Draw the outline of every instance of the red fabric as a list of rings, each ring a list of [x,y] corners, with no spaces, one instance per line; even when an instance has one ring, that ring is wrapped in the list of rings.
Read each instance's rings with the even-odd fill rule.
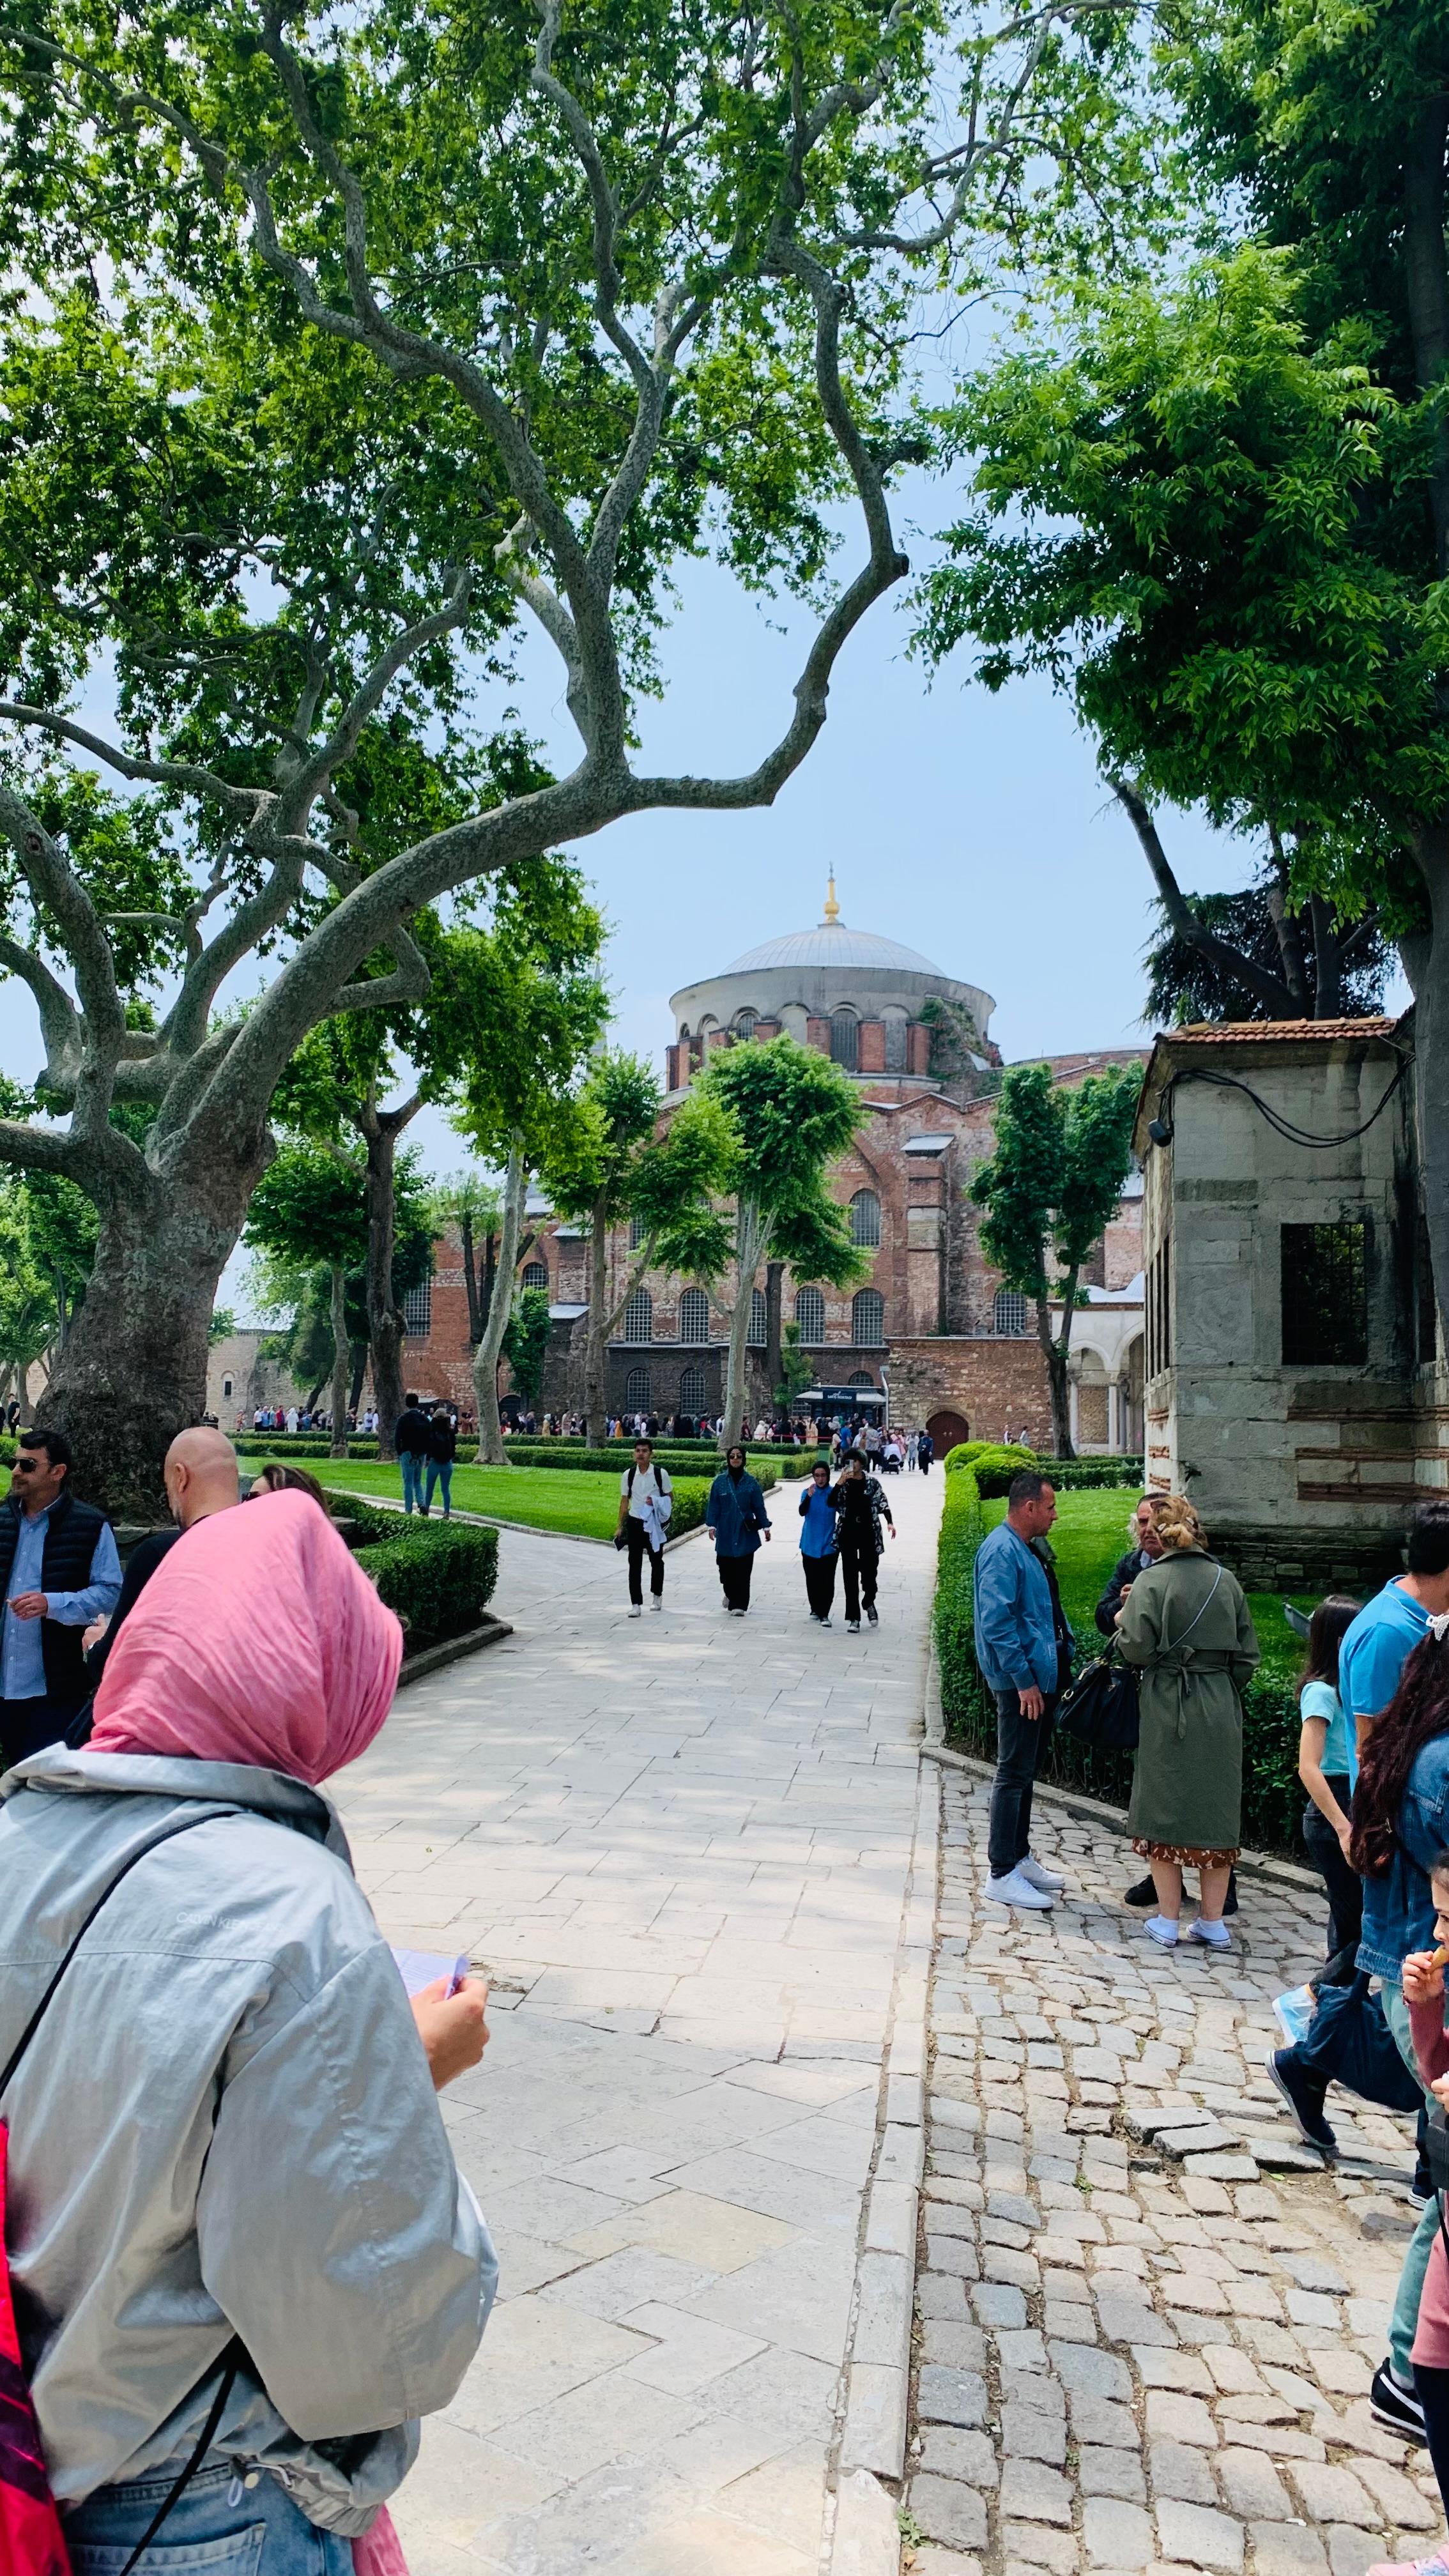
[[[315,1785],[360,1755],[380,1730],[391,1704],[402,1652],[402,1631],[320,1507],[301,1491],[284,1490],[203,1519],[164,1557],[120,1631],[96,1696],[91,1751],[175,1755],[273,1768]]]
[[[1430,2368],[1449,2369],[1449,2266],[1442,2229],[1434,2237],[1422,2291],[1412,2359]],[[1416,2059],[1426,2086],[1449,2071],[1449,2036],[1444,2027],[1445,2001],[1441,1996],[1423,2004],[1406,2001]]]
[[[0,2121],[0,2568],[5,2576],[71,2576],[59,2518],[50,2492],[37,2423],[23,2372],[4,2243],[8,2130]],[[379,2568],[375,2576],[395,2576],[395,2571]]]
[[[389,2513],[384,2506],[367,2534],[352,2543],[354,2576],[409,2576],[404,2554]]]

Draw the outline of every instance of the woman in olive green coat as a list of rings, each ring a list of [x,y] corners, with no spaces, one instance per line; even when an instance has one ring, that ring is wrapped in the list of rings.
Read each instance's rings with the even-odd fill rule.
[[[1229,1946],[1222,1911],[1241,1833],[1242,1721],[1240,1694],[1260,1660],[1260,1650],[1244,1595],[1234,1575],[1208,1555],[1204,1530],[1189,1501],[1171,1496],[1160,1506],[1153,1523],[1164,1553],[1133,1580],[1118,1617],[1117,1636],[1123,1660],[1139,1669],[1140,1734],[1128,1822],[1136,1851],[1148,1858],[1160,1908],[1145,1930],[1163,1947],[1177,1943],[1185,1863],[1200,1871],[1200,1911],[1188,1934],[1215,1949]]]

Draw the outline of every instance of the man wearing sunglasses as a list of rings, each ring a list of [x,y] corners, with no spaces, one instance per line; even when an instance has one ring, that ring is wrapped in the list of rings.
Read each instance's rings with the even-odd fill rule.
[[[88,1624],[115,1609],[121,1589],[121,1568],[114,1534],[99,1509],[73,1498],[68,1487],[74,1454],[63,1432],[34,1428],[21,1433],[7,1501],[0,1508],[0,1583],[5,1601],[0,1633],[0,1767],[7,1769],[62,1735],[91,1691],[83,1656],[83,1633]]]

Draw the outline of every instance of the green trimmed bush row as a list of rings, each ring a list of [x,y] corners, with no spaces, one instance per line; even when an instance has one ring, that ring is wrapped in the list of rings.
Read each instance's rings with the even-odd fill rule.
[[[996,1756],[996,1711],[975,1658],[972,1589],[974,1557],[986,1531],[976,1474],[969,1465],[948,1477],[938,1548],[938,1573],[933,1618],[947,1739],[959,1749],[991,1762]],[[1243,1840],[1246,1846],[1302,1861],[1301,1823],[1305,1794],[1296,1772],[1299,1735],[1296,1646],[1262,1637],[1264,1658],[1244,1696]],[[1084,1792],[1124,1811],[1131,1795],[1132,1757],[1098,1752],[1055,1734],[1041,1772],[1044,1780]],[[1082,1636],[1079,1671],[1099,1642]]]
[[[968,1442],[953,1447],[944,1459],[945,1471],[950,1476],[969,1466],[975,1473],[981,1499],[1003,1498],[1013,1475],[1024,1468],[1038,1468],[1049,1474],[1057,1491],[1142,1487],[1143,1459],[1124,1456],[1063,1460],[1042,1456],[1021,1445]]]
[[[404,1623],[407,1657],[476,1628],[493,1595],[498,1575],[499,1535],[497,1528],[460,1523],[436,1524],[376,1509],[335,1488],[329,1497],[338,1515],[364,1531],[366,1543],[356,1550],[357,1563],[375,1580],[379,1595]]]

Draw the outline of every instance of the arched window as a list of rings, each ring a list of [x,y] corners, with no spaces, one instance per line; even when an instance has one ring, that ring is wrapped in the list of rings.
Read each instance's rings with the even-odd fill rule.
[[[847,1383],[853,1386],[862,1387],[869,1387],[874,1386],[875,1382],[869,1370],[858,1370],[852,1373]]]
[[[748,1333],[748,1346],[758,1348],[765,1348],[768,1337],[768,1305],[765,1291],[756,1286],[751,1292],[751,1312]]]
[[[520,1284],[523,1289],[533,1289],[547,1292],[549,1287],[549,1274],[547,1264],[540,1260],[533,1260],[526,1263],[521,1273]]]
[[[688,1367],[681,1373],[678,1410],[696,1417],[704,1413],[708,1400],[708,1384],[705,1371],[698,1367]]]
[[[883,1346],[885,1341],[884,1298],[878,1290],[867,1288],[858,1292],[854,1298],[852,1309],[852,1337],[856,1346],[862,1348]]]
[[[431,1324],[431,1280],[405,1292],[403,1308],[405,1332],[409,1337],[427,1337]]]
[[[888,1015],[885,1022],[885,1068],[887,1072],[904,1072],[907,1067],[907,1023],[903,1015]]]
[[[852,1242],[857,1246],[871,1248],[880,1246],[881,1240],[881,1204],[876,1192],[863,1188],[853,1196],[850,1203],[850,1225]]]
[[[754,1038],[757,1021],[757,1014],[752,1008],[746,1007],[737,1014],[734,1024],[735,1037],[741,1041],[749,1041]]]
[[[993,1313],[993,1332],[999,1336],[1020,1337],[1025,1335],[1029,1328],[1029,1307],[1027,1297],[1021,1292],[1003,1288],[995,1294]]]
[[[637,1367],[630,1370],[627,1376],[625,1390],[625,1410],[630,1413],[641,1413],[648,1414],[651,1409],[651,1374],[647,1367]]]
[[[636,1344],[651,1343],[653,1338],[653,1321],[652,1298],[646,1289],[640,1288],[628,1300],[624,1313],[622,1339],[627,1343]]]
[[[836,1063],[847,1069],[854,1070],[858,1067],[858,1021],[854,1010],[845,1008],[835,1011],[831,1021],[831,1056]]]
[[[798,1290],[795,1300],[795,1319],[799,1327],[801,1343],[808,1346],[822,1344],[825,1339],[825,1304],[822,1291],[816,1286],[805,1286]]]
[[[223,1378],[222,1393],[224,1400],[231,1400],[233,1393],[233,1380],[229,1375]]]
[[[710,1340],[708,1295],[700,1289],[691,1287],[683,1291],[679,1303],[679,1337],[682,1342],[692,1344],[704,1344]]]

